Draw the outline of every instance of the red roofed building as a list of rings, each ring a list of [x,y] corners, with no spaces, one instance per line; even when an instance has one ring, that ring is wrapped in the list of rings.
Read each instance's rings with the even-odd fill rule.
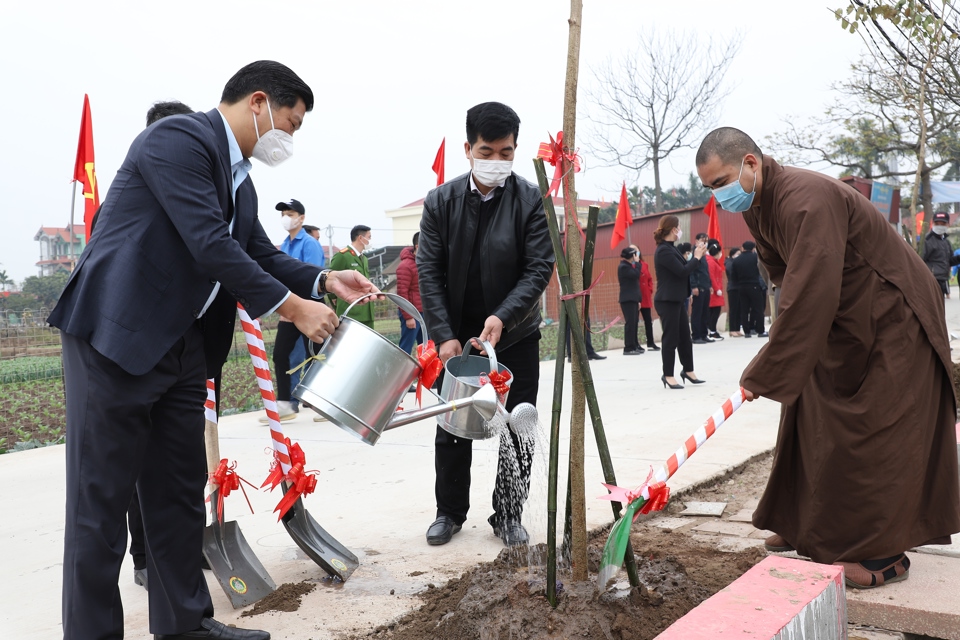
[[[39,268],[39,276],[49,276],[61,271],[71,272],[76,261],[85,247],[85,224],[75,224],[67,227],[41,227],[33,239],[40,243],[40,259],[36,264]]]

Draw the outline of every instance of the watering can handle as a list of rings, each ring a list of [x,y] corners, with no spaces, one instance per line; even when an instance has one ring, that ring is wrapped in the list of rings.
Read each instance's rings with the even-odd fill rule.
[[[482,341],[478,338],[472,338],[465,343],[461,356],[461,364],[465,364],[467,358],[472,347],[472,340],[476,340],[482,344],[483,348],[486,352],[491,365],[491,372],[499,372],[497,357],[493,347],[488,341]]]
[[[382,295],[396,304],[399,308],[413,316],[420,323],[423,334],[423,344],[428,343],[428,331],[422,316],[413,304],[404,298],[396,294],[384,292],[370,293],[363,295],[349,305],[341,316],[340,320],[347,316],[350,310],[359,302],[365,298],[372,296]]]

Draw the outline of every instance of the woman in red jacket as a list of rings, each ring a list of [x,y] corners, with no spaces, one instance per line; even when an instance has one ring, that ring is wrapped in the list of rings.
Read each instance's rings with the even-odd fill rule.
[[[651,309],[653,305],[654,286],[653,279],[648,266],[636,245],[630,245],[636,251],[641,269],[640,278],[641,299],[640,310],[643,319],[646,338],[647,348],[652,351],[658,351],[661,349],[654,343],[653,332],[653,326]]]
[[[724,303],[723,292],[723,281],[724,269],[719,260],[722,249],[716,240],[711,240],[708,246],[708,252],[707,261],[712,289],[709,301],[708,330],[708,337],[718,340],[724,340],[717,330],[717,323]]]

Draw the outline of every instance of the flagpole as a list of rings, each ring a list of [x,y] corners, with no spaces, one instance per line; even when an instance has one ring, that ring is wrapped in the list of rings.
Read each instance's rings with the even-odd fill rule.
[[[75,250],[74,248],[75,234],[73,230],[76,198],[75,199],[77,181],[73,179],[73,186],[71,202],[71,208],[70,219],[68,227],[68,231],[70,234],[70,247],[71,269],[71,273],[74,269],[76,264]]]

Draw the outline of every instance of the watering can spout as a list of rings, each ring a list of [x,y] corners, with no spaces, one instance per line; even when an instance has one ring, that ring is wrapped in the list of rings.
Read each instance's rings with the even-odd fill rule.
[[[475,410],[486,420],[491,420],[497,414],[498,400],[497,395],[493,385],[488,384],[483,386],[470,397],[442,403],[421,409],[400,412],[393,417],[383,430],[385,431],[409,424],[427,418],[464,408],[471,407]]]

